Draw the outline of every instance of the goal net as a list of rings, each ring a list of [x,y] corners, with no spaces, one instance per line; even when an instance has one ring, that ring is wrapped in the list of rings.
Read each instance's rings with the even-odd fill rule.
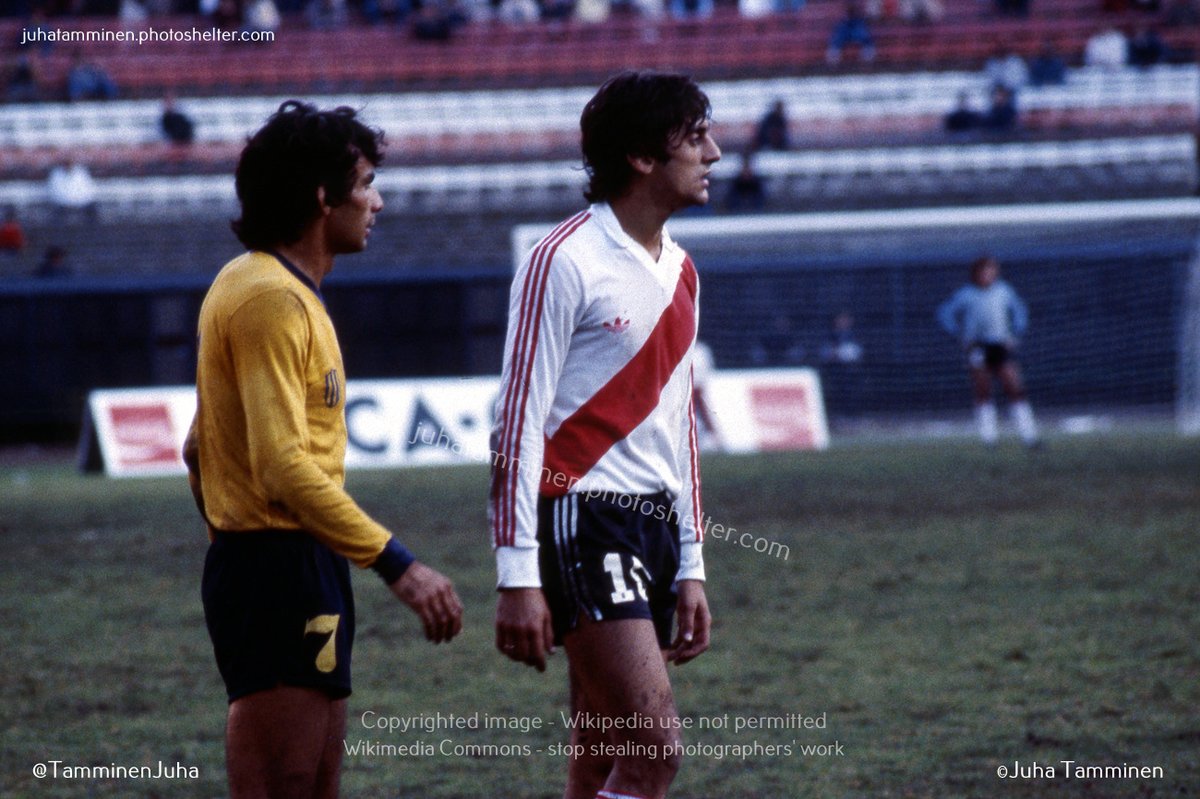
[[[1200,433],[1200,199],[1175,199],[785,215],[731,216],[684,215],[668,224],[671,235],[691,253],[701,274],[701,337],[712,348],[718,368],[812,365],[820,369],[830,419],[944,419],[967,414],[970,404],[961,344],[938,326],[936,307],[967,280],[969,263],[986,252],[1000,259],[1003,276],[1026,301],[1031,321],[1018,350],[1033,403],[1063,420],[1109,420],[1127,415],[1176,421],[1181,430]],[[518,261],[548,228],[539,224],[513,229],[513,260]]]

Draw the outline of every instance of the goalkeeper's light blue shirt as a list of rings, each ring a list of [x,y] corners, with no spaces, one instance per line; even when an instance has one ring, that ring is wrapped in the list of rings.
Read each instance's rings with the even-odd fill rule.
[[[937,315],[938,321],[947,332],[958,336],[966,343],[1002,343],[1022,335],[1028,325],[1028,314],[1027,307],[1010,285],[1002,280],[996,280],[990,287],[982,288],[974,284],[966,284],[938,308]]]

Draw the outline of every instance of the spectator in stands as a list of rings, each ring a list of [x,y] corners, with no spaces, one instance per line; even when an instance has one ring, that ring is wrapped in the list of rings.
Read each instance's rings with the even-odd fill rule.
[[[210,14],[213,25],[221,30],[230,31],[236,31],[242,27],[242,11],[238,0],[217,0]]]
[[[790,320],[786,314],[779,313],[773,318],[770,329],[763,334],[751,349],[750,358],[755,365],[766,366],[797,365],[803,363],[806,351],[798,342]]]
[[[136,28],[145,24],[149,18],[149,13],[146,8],[137,0],[120,0],[117,17],[119,22],[123,27],[130,28]]]
[[[1165,62],[1167,58],[1167,49],[1163,40],[1153,28],[1145,25],[1138,25],[1128,43],[1128,54],[1129,64],[1136,67],[1147,68]]]
[[[826,53],[826,62],[832,65],[840,63],[843,51],[847,46],[854,45],[858,47],[860,60],[865,63],[873,62],[875,54],[874,40],[870,30],[866,10],[862,0],[847,0],[845,16],[835,24]]]
[[[1018,92],[1029,83],[1029,70],[1023,58],[1016,52],[1002,46],[997,48],[993,56],[985,62],[984,73],[985,77],[990,85],[1003,85],[1014,93]]]
[[[1085,44],[1084,63],[1088,66],[1109,69],[1119,69],[1125,67],[1128,62],[1128,39],[1117,27],[1108,27],[1090,37]]]
[[[67,164],[54,167],[49,174],[47,184],[47,192],[50,203],[57,209],[60,219],[82,215],[90,221],[94,221],[98,213],[97,186],[88,168],[81,162],[73,161]]]
[[[118,94],[117,85],[103,68],[97,63],[86,59],[81,50],[76,50],[72,57],[72,62],[67,77],[66,90],[68,100],[72,102],[86,100],[108,100],[116,98]]]
[[[959,92],[956,107],[946,115],[943,121],[944,130],[952,134],[961,134],[975,131],[980,127],[981,121],[980,114],[972,106],[970,93],[965,90]]]
[[[52,51],[54,42],[48,37],[35,35],[36,32],[50,32],[50,27],[46,18],[46,11],[38,5],[29,15],[29,18],[18,32],[15,41],[17,48],[24,50],[36,47],[39,53],[47,54]],[[23,32],[29,32],[28,39]]]
[[[782,99],[777,99],[758,123],[754,142],[756,149],[765,150],[785,151],[790,149],[790,142],[789,127],[785,104]]]
[[[753,163],[753,151],[742,154],[741,169],[731,182],[729,192],[726,199],[726,208],[733,213],[762,211],[766,197],[764,181],[754,168]]]
[[[12,205],[5,207],[3,223],[0,223],[0,251],[10,256],[18,255],[23,252],[27,244],[25,233],[17,217],[16,210]]]
[[[858,342],[854,332],[855,320],[850,311],[842,310],[833,317],[831,321],[829,336],[822,346],[820,354],[821,361],[826,364],[837,364],[848,365],[857,364],[862,361],[864,351],[862,345]]]
[[[991,103],[988,110],[981,119],[981,126],[984,130],[997,133],[1011,132],[1017,127],[1018,117],[1015,95],[1010,88],[1001,84],[996,84],[991,91]]]
[[[563,21],[568,20],[573,16],[575,8],[575,0],[538,0],[540,19],[547,21]]]
[[[11,103],[37,102],[40,98],[38,87],[32,62],[27,55],[23,54],[17,57],[8,73],[6,87],[6,100]]]
[[[737,7],[739,16],[745,19],[759,19],[767,17],[776,12],[775,0],[737,0]]]
[[[608,20],[612,11],[612,3],[608,0],[576,0],[574,11],[575,20],[587,24],[598,24]]]
[[[72,270],[67,262],[67,249],[57,245],[50,245],[46,250],[41,261],[34,272],[34,276],[40,278],[55,278],[68,277],[72,274]]]
[[[913,23],[924,24],[937,22],[944,16],[945,10],[941,0],[901,0],[899,4],[899,15],[904,19]]]
[[[305,13],[310,28],[317,30],[337,30],[345,27],[348,21],[348,13],[345,0],[309,0],[305,8]]]
[[[861,398],[867,386],[866,374],[862,367],[864,351],[854,332],[855,321],[853,316],[848,310],[841,310],[832,317],[826,339],[820,345],[819,354],[821,383],[826,408],[835,415],[841,415],[846,409],[861,405]]]
[[[710,18],[714,11],[714,0],[670,0],[669,7],[671,15],[676,19],[685,19],[702,20]]]
[[[454,18],[448,8],[436,0],[425,0],[421,5],[412,23],[413,36],[419,41],[436,42],[445,42],[450,40],[455,27]]]
[[[501,0],[496,13],[497,19],[509,25],[525,25],[535,23],[540,19],[540,8],[536,0]]]
[[[178,108],[174,95],[169,93],[164,99],[163,110],[160,120],[160,127],[167,140],[174,144],[183,146],[190,145],[195,139],[195,128],[193,120],[185,113]]]
[[[643,37],[649,41],[655,40],[658,34],[653,25],[666,15],[665,0],[629,0],[628,7],[632,8],[647,25],[643,31]]]
[[[242,22],[242,31],[249,34],[270,34],[278,31],[282,23],[282,18],[279,10],[274,0],[250,0],[245,7]]]
[[[1009,402],[1010,414],[1022,440],[1028,448],[1040,447],[1040,437],[1015,355],[1018,340],[1027,328],[1028,314],[1026,305],[1008,283],[1000,279],[1000,265],[996,258],[988,255],[976,260],[971,266],[969,282],[938,307],[937,320],[946,331],[960,338],[964,347],[973,393],[976,421],[980,437],[987,446],[993,446],[998,439],[997,410],[993,396],[993,380],[1000,382]]]
[[[1053,42],[1046,40],[1038,54],[1032,61],[1029,68],[1029,84],[1034,87],[1063,85],[1066,81],[1066,65],[1065,61],[1055,48]]]
[[[995,8],[998,13],[1003,15],[1022,16],[1027,16],[1029,12],[1029,0],[995,0]]]

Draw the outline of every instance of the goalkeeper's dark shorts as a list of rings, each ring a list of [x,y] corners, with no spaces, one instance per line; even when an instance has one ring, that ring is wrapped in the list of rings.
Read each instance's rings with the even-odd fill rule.
[[[282,685],[312,688],[338,700],[351,694],[351,652],[354,633],[354,606],[348,561],[302,531],[257,530],[244,532],[215,532],[206,558],[202,582],[202,595],[205,617],[218,667],[231,702],[250,694]]]
[[[981,342],[972,342],[967,352],[968,365],[973,368],[986,368],[990,370],[996,370],[1008,363],[1013,357],[1012,351],[1005,343]]]

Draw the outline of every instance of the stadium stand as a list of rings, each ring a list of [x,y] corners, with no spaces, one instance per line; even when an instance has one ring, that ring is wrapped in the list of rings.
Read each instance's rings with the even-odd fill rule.
[[[1114,139],[761,153],[755,163],[768,184],[771,211],[788,211],[997,202],[1018,196],[1025,200],[1106,199],[1189,194],[1197,184],[1196,141],[1190,134]],[[356,269],[385,272],[436,270],[504,269],[509,265],[508,232],[516,223],[546,220],[569,212],[581,203],[582,174],[574,162],[411,167],[381,172],[378,183],[388,205],[379,220],[372,248],[356,258]],[[236,214],[231,180],[225,175],[98,180],[100,224],[57,222],[52,210],[40,205],[45,189],[39,182],[0,183],[0,204],[24,207],[31,240],[53,240],[76,253],[86,253],[86,275],[206,274],[220,259],[214,256],[214,241],[222,242],[230,257],[238,250],[224,223]],[[717,164],[713,206],[718,213],[739,160],[731,157]]]
[[[1154,168],[1158,194],[1186,194],[1196,181],[1196,141],[1189,133],[1174,135],[1016,143],[1007,142],[759,153],[755,167],[773,185],[773,194],[788,194],[800,201],[808,191],[797,187],[861,178],[869,184],[853,198],[876,192],[908,195],[922,176],[957,176],[968,180],[1005,172],[1016,181],[1023,172],[1038,170],[1084,173],[1098,169],[1120,176],[1127,172],[1132,176],[1115,182],[1128,190],[1141,180],[1132,173],[1146,166]],[[408,215],[514,209],[558,211],[577,201],[584,179],[576,161],[413,166],[381,172],[376,184],[389,202]],[[97,181],[97,198],[103,214],[111,220],[148,216],[158,218],[209,216],[233,212],[236,203],[229,175],[179,177],[113,178]],[[45,200],[45,185],[36,181],[13,181],[0,184],[0,203],[32,208]],[[737,158],[724,159],[713,167],[717,181],[731,180],[738,167]],[[812,191],[826,200],[845,191]],[[901,184],[893,192],[887,187],[896,180]]]
[[[129,174],[228,171],[246,135],[277,107],[282,97],[262,98],[194,98],[185,107],[196,124],[198,142],[184,149],[166,144],[159,128],[160,101],[129,101],[5,106],[0,109],[0,177],[37,177],[68,157],[87,163],[98,174]],[[706,86],[718,115],[719,130],[727,151],[744,150],[764,109],[777,99],[787,104],[792,142],[800,146],[928,142],[942,139],[942,119],[959,92],[966,91],[983,108],[988,88],[981,72],[947,71],[716,82]],[[312,100],[323,106],[344,104],[364,109],[370,120],[389,133],[391,163],[435,163],[569,157],[575,153],[579,110],[589,95],[586,87],[552,89],[317,96]],[[1200,106],[1200,68],[1193,64],[1116,71],[1085,68],[1071,70],[1064,86],[1027,87],[1020,95],[1021,128],[1025,136],[1054,137],[1080,134],[1184,131],[1194,125]]]
[[[273,43],[250,45],[155,42],[114,48],[113,43],[81,43],[82,51],[98,58],[128,97],[157,97],[170,90],[183,94],[266,94],[296,91],[389,91],[442,86],[454,88],[590,84],[627,65],[684,70],[705,79],[829,72],[825,59],[828,36],[842,5],[836,2],[812,2],[798,13],[747,19],[725,5],[704,22],[667,19],[655,21],[620,14],[601,24],[570,22],[520,27],[479,21],[460,28],[448,42],[420,42],[395,27],[351,28],[329,32],[285,27]],[[869,69],[936,69],[975,68],[1002,46],[1029,57],[1047,42],[1077,63],[1088,37],[1099,28],[1093,5],[1075,0],[1057,0],[1025,18],[988,18],[978,9],[950,14],[936,24],[916,25],[889,18],[872,24],[878,53]],[[38,58],[37,78],[45,97],[61,91],[70,62],[69,48],[59,47]],[[1162,37],[1176,60],[1195,60],[1197,24],[1163,28]],[[206,23],[193,17],[156,18],[156,30],[190,30]],[[80,30],[112,28],[113,20],[62,20],[63,27]],[[0,41],[14,41],[19,34],[19,21],[0,24]],[[1139,20],[1154,23],[1163,15],[1142,15]]]
[[[15,206],[31,244],[6,263],[13,280],[0,292],[7,368],[37,375],[37,385],[7,398],[0,431],[34,423],[74,427],[85,387],[187,381],[193,364],[191,337],[196,305],[212,272],[239,249],[227,226],[235,211],[229,170],[245,137],[288,95],[364,108],[368,120],[386,130],[392,146],[379,182],[387,203],[370,248],[330,285],[331,306],[354,319],[354,375],[489,374],[498,362],[511,261],[509,231],[519,223],[543,223],[578,207],[583,178],[577,164],[577,115],[599,79],[626,65],[687,70],[701,79],[713,102],[725,158],[718,166],[711,207],[698,214],[724,215],[723,197],[761,116],[776,99],[786,104],[792,151],[758,153],[753,165],[767,184],[766,212],[778,212],[1186,196],[1196,193],[1200,23],[1166,26],[1165,12],[1101,14],[1098,0],[1038,0],[1027,18],[993,16],[990,3],[950,2],[941,21],[919,26],[889,18],[872,23],[878,48],[874,63],[824,61],[829,33],[842,8],[841,0],[811,0],[801,12],[745,19],[724,2],[710,21],[645,20],[618,13],[605,23],[467,24],[446,44],[419,42],[397,25],[313,32],[288,19],[275,42],[261,45],[84,42],[77,45],[117,80],[121,100],[84,103],[11,103],[0,106],[0,206]],[[704,330],[722,367],[749,365],[756,320],[787,313],[807,338],[824,334],[830,309],[852,306],[870,356],[867,382],[831,396],[833,414],[961,404],[953,346],[937,337],[920,302],[961,277],[962,263],[988,242],[957,234],[917,242],[846,235],[820,239],[821,253],[767,264],[755,253],[702,253],[709,308]],[[1082,352],[1091,316],[1123,321],[1121,308],[1088,309],[1086,292],[1061,299],[1054,291],[1093,271],[1111,296],[1138,297],[1139,341],[1154,351],[1130,389],[1130,401],[1161,403],[1173,393],[1171,328],[1181,270],[1195,227],[1107,232],[1101,241],[1074,229],[1051,241],[1040,235],[998,249],[1024,287],[1047,275],[1034,303],[1080,304],[1067,339],[1030,354],[1030,373],[1069,401],[1087,404],[1102,375],[1083,368],[1078,384],[1061,365]],[[1003,49],[1030,58],[1048,43],[1069,65],[1065,85],[1021,89],[1015,135],[949,137],[941,124],[963,90],[981,108],[988,90],[983,63]],[[1172,53],[1168,63],[1148,69],[1098,70],[1081,66],[1085,41],[1105,25],[1156,24]],[[45,173],[66,160],[83,161],[97,177],[97,219],[60,218],[46,201]],[[29,53],[43,101],[59,99],[75,43]],[[158,119],[169,92],[195,122],[196,142],[184,148],[163,142]],[[22,280],[51,246],[65,252],[71,279]],[[20,21],[0,20],[0,60],[12,62]],[[114,20],[54,18],[55,28],[112,31]],[[197,17],[151,18],[155,29],[189,30],[209,24]],[[89,369],[101,339],[119,369],[100,375]],[[888,337],[910,323],[920,334],[907,350]],[[97,333],[106,324],[121,330],[111,341]]]

